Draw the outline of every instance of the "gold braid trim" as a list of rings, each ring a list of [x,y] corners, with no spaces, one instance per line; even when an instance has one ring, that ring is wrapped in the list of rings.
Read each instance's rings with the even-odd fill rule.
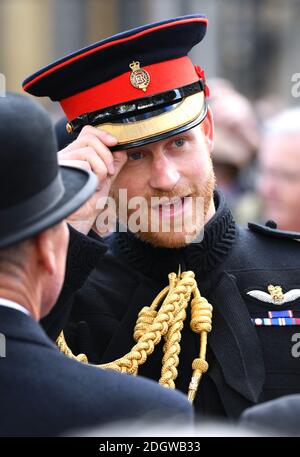
[[[71,350],[66,343],[63,331],[62,331],[56,341],[56,344],[60,351],[70,358],[78,361],[84,363],[88,363],[88,360],[86,355],[84,354],[79,354],[76,356],[73,354]]]
[[[212,329],[212,307],[200,293],[193,271],[186,271],[177,275],[173,272],[168,275],[169,285],[160,292],[149,307],[143,307],[139,313],[134,332],[134,339],[136,343],[128,354],[112,362],[96,366],[106,369],[111,369],[116,371],[133,375],[137,375],[139,366],[145,363],[148,357],[153,352],[156,345],[164,338],[162,368],[159,383],[168,388],[175,389],[175,381],[178,375],[177,367],[179,360],[181,333],[186,317],[186,310],[192,295],[191,308],[191,321],[190,326],[193,331],[200,334],[200,349],[199,358],[194,359],[192,365],[193,373],[189,387],[188,398],[190,402],[194,401],[202,375],[208,370],[208,363],[206,362],[207,334]],[[88,364],[87,357],[83,354],[75,356],[67,345],[62,331],[57,340],[57,345],[62,352],[71,358]],[[161,308],[157,309],[162,301]]]

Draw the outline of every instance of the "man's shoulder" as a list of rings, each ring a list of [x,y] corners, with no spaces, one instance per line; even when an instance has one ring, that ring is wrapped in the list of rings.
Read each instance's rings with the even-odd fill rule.
[[[247,227],[237,226],[237,231],[238,235],[237,239],[241,238],[240,239],[249,243],[257,243],[261,245],[270,246],[277,245],[279,248],[284,247],[284,249],[300,249],[300,243],[297,242],[300,241],[300,232],[287,231],[278,229],[276,223],[272,221],[268,221],[264,224],[253,222],[248,222]]]
[[[47,346],[34,341],[21,345],[14,339],[9,344],[10,357],[6,359],[8,373],[2,377],[0,384],[2,389],[6,391],[6,396],[2,400],[2,411],[7,420],[5,431],[9,434],[14,433],[31,434],[33,429],[37,435],[57,435],[69,429],[140,417],[150,412],[167,415],[182,415],[187,422],[192,421],[192,409],[181,393],[167,392],[152,381],[123,374],[80,363],[62,354],[51,345]],[[31,424],[25,425],[27,419],[26,415],[29,407],[31,412]],[[43,423],[39,422],[41,409],[46,411]]]
[[[291,231],[281,230],[277,228],[277,224],[273,221],[269,220],[264,224],[260,224],[253,222],[248,222],[248,229],[253,233],[259,234],[265,237],[276,239],[287,240],[300,241],[300,232],[295,231]]]
[[[106,406],[112,414],[116,400],[119,402],[119,408],[128,404],[129,399],[137,405],[144,408],[145,398],[161,394],[162,400],[166,399],[166,404],[170,400],[177,398],[179,406],[184,406],[183,395],[170,395],[164,396],[164,389],[160,389],[158,385],[150,380],[117,373],[111,370],[105,370],[98,366],[81,363],[68,357],[60,352],[50,341],[48,343],[45,335],[45,341],[34,338],[19,345],[15,338],[9,339],[8,346],[11,357],[7,357],[7,364],[16,385],[22,383],[24,389],[31,388],[43,385],[43,392],[48,391],[48,398],[52,397],[74,411],[76,406],[87,405],[93,410],[97,407],[95,403],[95,397],[101,404],[103,410]],[[41,395],[40,401],[49,402],[46,396],[37,388],[33,390],[37,396]],[[38,376],[34,376],[34,371],[38,365]]]
[[[269,220],[266,224],[261,224],[249,222],[247,227],[237,226],[236,233],[236,242],[233,251],[239,264],[246,258],[262,266],[275,266],[286,268],[296,268],[300,267],[300,232],[291,232],[277,229],[276,224]]]

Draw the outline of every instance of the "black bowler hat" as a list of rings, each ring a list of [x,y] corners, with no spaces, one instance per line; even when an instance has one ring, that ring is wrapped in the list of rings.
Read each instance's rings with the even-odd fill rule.
[[[67,125],[69,132],[78,133],[84,125],[88,124],[101,128],[117,137],[118,145],[112,149],[126,149],[162,139],[193,127],[201,122],[205,117],[207,112],[206,96],[208,91],[203,70],[199,67],[195,67],[188,56],[190,49],[202,40],[206,32],[207,18],[202,15],[190,15],[148,25],[134,29],[115,35],[76,52],[53,63],[27,78],[23,83],[24,90],[36,96],[48,96],[55,101],[59,101],[69,121]]]
[[[58,223],[79,208],[93,193],[97,186],[97,178],[93,173],[71,167],[59,167],[57,161],[57,147],[53,128],[49,117],[46,111],[27,97],[19,94],[8,93],[5,97],[0,97],[0,243],[0,249],[10,246],[29,238]]]

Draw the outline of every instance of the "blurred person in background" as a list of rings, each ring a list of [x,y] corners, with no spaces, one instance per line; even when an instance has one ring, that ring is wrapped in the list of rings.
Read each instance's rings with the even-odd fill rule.
[[[267,122],[264,129],[262,142],[258,156],[258,172],[257,191],[260,197],[262,205],[262,213],[261,218],[264,220],[273,220],[281,230],[292,231],[300,231],[300,107],[288,109],[273,117]]]
[[[224,193],[237,222],[243,224],[252,219],[256,211],[257,204],[255,199],[249,199],[248,196],[254,186],[254,176],[253,165],[258,147],[259,143],[259,130],[255,110],[250,101],[236,90],[229,81],[219,78],[209,80],[210,94],[209,102],[213,112],[214,118],[214,150],[212,156],[217,185]]]

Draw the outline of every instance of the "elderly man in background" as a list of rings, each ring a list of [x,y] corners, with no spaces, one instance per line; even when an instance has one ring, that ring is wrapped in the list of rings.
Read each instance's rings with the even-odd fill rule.
[[[264,221],[268,219],[275,221],[279,229],[290,231],[300,231],[300,123],[300,108],[291,108],[275,116],[268,121],[265,128],[262,143],[259,154],[259,178],[257,188],[262,204],[262,212]]]

